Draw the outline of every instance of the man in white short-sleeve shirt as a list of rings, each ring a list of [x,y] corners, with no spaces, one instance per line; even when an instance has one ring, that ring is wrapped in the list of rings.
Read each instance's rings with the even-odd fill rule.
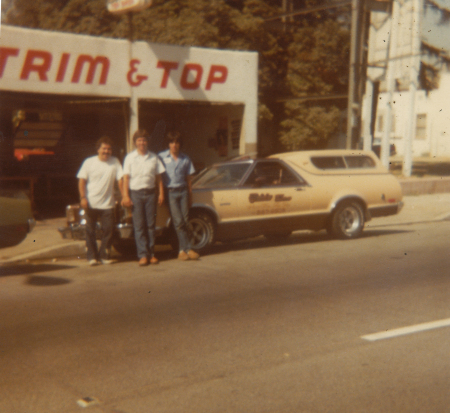
[[[139,130],[134,134],[133,139],[136,149],[125,157],[124,164],[124,174],[123,195],[122,204],[127,207],[133,206],[133,225],[138,257],[140,266],[144,266],[149,264],[156,264],[160,261],[154,256],[156,200],[160,206],[164,201],[164,194],[161,176],[165,171],[164,165],[156,155],[148,150],[149,136],[145,130]]]
[[[115,183],[118,182],[120,188],[122,191],[122,178],[123,174],[121,165],[118,159],[112,156],[112,142],[109,137],[103,136],[97,142],[96,147],[98,155],[87,158],[83,163],[77,175],[79,180],[80,206],[86,211],[86,236],[87,258],[91,266],[95,265],[99,263],[108,264],[112,263],[109,257],[109,252],[111,247],[114,223],[114,207],[115,203],[114,190]],[[98,251],[96,240],[96,226],[97,220],[100,220],[102,228],[102,236],[100,249]]]

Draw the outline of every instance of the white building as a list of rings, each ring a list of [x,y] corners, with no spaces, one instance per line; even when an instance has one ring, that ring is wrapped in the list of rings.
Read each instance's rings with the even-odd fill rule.
[[[419,89],[419,78],[420,62],[428,57],[421,54],[421,42],[425,38],[423,20],[423,5],[421,0],[406,0],[402,2],[395,0],[390,13],[372,12],[369,34],[368,63],[366,90],[363,100],[362,121],[362,132],[365,148],[370,148],[372,130],[375,141],[394,143],[398,154],[406,158],[428,156],[450,156],[450,110],[446,104],[450,91],[450,77],[445,64],[436,65],[439,71],[438,88],[428,92]]]

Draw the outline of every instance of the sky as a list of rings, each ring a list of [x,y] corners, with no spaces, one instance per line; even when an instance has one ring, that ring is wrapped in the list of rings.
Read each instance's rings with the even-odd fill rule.
[[[436,47],[441,48],[445,50],[450,52],[450,22],[446,22],[445,24],[441,24],[440,20],[441,16],[440,12],[435,9],[431,7],[426,7],[424,12],[423,19],[422,34],[425,41]],[[450,9],[450,0],[440,0],[439,3],[446,7]]]

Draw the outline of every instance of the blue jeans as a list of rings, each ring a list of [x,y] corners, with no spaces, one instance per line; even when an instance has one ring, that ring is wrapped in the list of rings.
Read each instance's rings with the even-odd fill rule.
[[[87,258],[88,261],[95,259],[109,259],[109,252],[111,248],[114,222],[114,209],[98,209],[88,208],[86,211],[86,236]],[[98,220],[100,220],[102,230],[102,234],[100,250],[97,249],[96,234],[96,225]]]
[[[144,257],[151,258],[154,254],[155,233],[156,201],[156,193],[155,189],[143,189],[139,190],[130,190],[130,197],[133,204],[132,212],[134,232],[138,258],[142,258]]]
[[[179,251],[189,251],[191,247],[189,236],[188,224],[189,220],[189,209],[188,190],[184,188],[182,189],[168,190],[168,197],[171,216],[175,230],[176,231],[179,243]]]

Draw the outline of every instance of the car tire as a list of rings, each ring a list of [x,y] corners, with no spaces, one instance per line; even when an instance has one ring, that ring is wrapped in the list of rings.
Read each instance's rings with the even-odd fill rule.
[[[189,220],[189,229],[191,241],[191,245],[192,249],[200,253],[205,253],[214,244],[216,235],[214,222],[208,214],[203,212],[194,212]]]
[[[364,221],[364,213],[361,206],[358,202],[352,201],[350,202],[343,202],[338,205],[332,215],[327,229],[329,233],[340,239],[351,239],[359,237],[363,230],[365,222]]]

